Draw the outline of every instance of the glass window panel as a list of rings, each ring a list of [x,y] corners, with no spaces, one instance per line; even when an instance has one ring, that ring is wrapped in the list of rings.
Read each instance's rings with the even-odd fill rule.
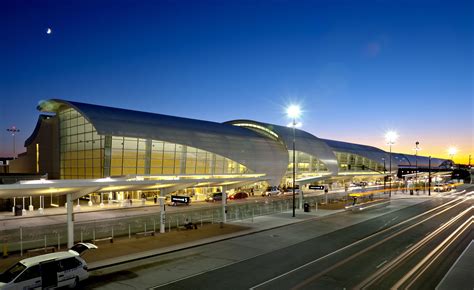
[[[152,144],[152,150],[155,151],[163,151],[163,142],[153,141]]]
[[[89,132],[93,131],[93,128],[92,124],[88,123],[87,122],[84,126],[84,128],[85,132]]]
[[[121,149],[123,146],[123,140],[113,139],[112,142],[112,148],[114,148]]]
[[[126,150],[136,150],[137,148],[137,141],[136,139],[132,140],[126,139],[124,145]]]
[[[152,174],[156,174],[154,175],[158,174],[162,174],[162,169],[161,167],[157,168],[153,167],[150,169],[150,173]]]
[[[136,159],[137,153],[136,151],[125,150],[123,153],[124,158],[132,159]]]
[[[122,175],[122,173],[121,168],[117,168],[113,167],[111,169],[111,175],[113,176],[117,176]]]
[[[92,150],[93,154],[93,157],[96,158],[100,158],[101,156],[101,154],[102,150],[98,149],[94,149],[96,150]]]
[[[138,159],[145,159],[146,155],[145,151],[138,151],[137,153]]]
[[[170,152],[174,152],[175,150],[175,144],[171,143],[165,143],[164,146],[164,150]]]
[[[164,160],[163,162],[163,166],[166,167],[174,167],[174,160]]]
[[[111,162],[113,168],[114,167],[122,167],[122,159],[119,159],[113,158]]]
[[[136,159],[124,159],[124,167],[136,167]]]
[[[175,154],[174,156],[174,152],[170,153],[168,152],[164,152],[163,157],[163,159],[169,159],[167,160],[171,159],[174,160]]]
[[[128,168],[124,168],[123,173],[123,175],[134,174],[136,174],[137,169],[135,167],[132,167]]]
[[[174,168],[169,168],[165,167],[164,169],[163,167],[163,174],[174,174]]]
[[[154,160],[159,160],[163,159],[163,154],[162,152],[158,153],[152,152],[151,155],[151,159]]]
[[[163,163],[164,162],[160,159],[153,159],[151,162],[151,167],[162,167]]]

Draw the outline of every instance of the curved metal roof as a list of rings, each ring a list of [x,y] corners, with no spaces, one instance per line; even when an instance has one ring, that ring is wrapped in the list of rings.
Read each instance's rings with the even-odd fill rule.
[[[371,146],[357,144],[345,142],[326,139],[321,139],[330,147],[335,151],[340,152],[345,152],[359,155],[374,161],[380,164],[383,164],[385,158],[387,170],[389,166],[389,154],[381,149]],[[392,155],[392,168],[395,168],[397,164]]]
[[[383,164],[384,157],[385,159],[387,169],[389,166],[389,152],[380,149],[372,146],[351,143],[345,142],[326,139],[321,139],[324,141],[335,151],[342,152],[346,152],[356,154],[370,159]],[[392,169],[396,169],[398,167],[415,167],[415,164],[418,163],[418,167],[428,167],[429,163],[429,157],[423,156],[418,155],[418,156],[406,154],[392,152]],[[435,158],[431,158],[431,167],[436,168],[441,166],[448,160],[444,159]]]
[[[322,162],[324,163],[332,175],[338,175],[338,165],[336,157],[334,153],[328,145],[321,139],[303,130],[295,129],[295,150],[303,152],[315,156]],[[276,134],[279,141],[284,144],[287,150],[292,150],[293,134],[293,128],[249,120],[232,120],[225,123],[236,125],[234,124],[252,124],[260,126],[267,129]]]
[[[50,112],[58,112],[63,109],[71,107],[83,115],[97,130],[98,134],[160,140],[194,147],[221,155],[244,165],[251,170],[258,173],[266,173],[268,178],[279,180],[285,174],[280,171],[283,166],[286,170],[288,159],[288,151],[279,143],[246,129],[219,123],[145,112],[103,106],[63,100],[53,99],[41,103],[38,107],[39,111]]]

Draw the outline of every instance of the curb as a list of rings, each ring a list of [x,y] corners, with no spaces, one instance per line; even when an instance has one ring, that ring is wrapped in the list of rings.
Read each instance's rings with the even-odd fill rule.
[[[232,239],[258,233],[280,228],[301,223],[308,222],[320,219],[325,217],[346,212],[343,210],[339,210],[324,216],[316,216],[282,225],[279,225],[261,229],[247,230],[233,234],[230,234],[198,240],[196,242],[173,247],[168,247],[161,250],[155,250],[143,252],[135,254],[137,257],[126,259],[125,256],[121,256],[125,258],[116,262],[106,263],[107,260],[102,260],[105,262],[102,266],[100,261],[89,264],[89,271],[94,271],[111,267],[131,262],[133,262],[162,255],[172,253],[218,242]],[[94,266],[94,264],[99,264],[98,266]],[[154,253],[146,254],[150,252]]]

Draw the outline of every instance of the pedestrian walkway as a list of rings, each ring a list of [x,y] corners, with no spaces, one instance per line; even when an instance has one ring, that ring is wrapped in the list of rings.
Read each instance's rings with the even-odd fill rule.
[[[123,263],[135,260],[189,248],[246,235],[308,220],[318,218],[337,213],[342,211],[326,210],[321,210],[309,212],[304,212],[297,210],[296,217],[292,217],[292,212],[290,211],[271,215],[255,217],[251,219],[228,223],[223,225],[219,223],[211,224],[210,223],[198,224],[198,229],[193,229],[189,230],[181,229],[152,236],[142,237],[138,238],[134,236],[132,238],[124,237],[114,239],[113,243],[105,241],[98,244],[99,249],[85,254],[84,257],[89,264],[89,269],[93,270]],[[17,261],[25,258],[26,256],[21,257],[19,254],[15,254],[0,260],[0,272]]]
[[[343,212],[345,210],[329,210],[319,209],[315,212],[314,208],[311,212],[304,212],[297,209],[296,217],[292,217],[292,210],[264,216],[257,216],[247,219],[234,221],[226,224],[222,227],[217,223],[208,223],[198,224],[198,230],[175,230],[162,234],[156,234],[156,236],[135,238],[135,236],[130,237],[115,238],[113,243],[109,243],[105,241],[98,244],[99,248],[95,253],[90,253],[86,254],[86,260],[88,260],[91,269],[97,269],[134,260],[207,244],[244,235],[247,235],[287,225],[323,217],[332,214]],[[15,254],[0,260],[0,271],[17,261],[23,259],[19,254]],[[427,198],[429,196],[412,196],[405,194],[396,194],[392,195],[392,200],[403,199],[419,199],[422,201],[421,197]],[[64,214],[65,209],[51,208],[47,215],[59,215]],[[157,206],[146,207],[147,208],[159,210]]]

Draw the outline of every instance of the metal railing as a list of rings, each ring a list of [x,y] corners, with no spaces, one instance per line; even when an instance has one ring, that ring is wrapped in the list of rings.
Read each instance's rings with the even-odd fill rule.
[[[74,222],[74,234],[75,242],[84,242],[106,238],[126,237],[131,238],[138,233],[152,231],[159,232],[160,224],[160,212],[129,216],[121,218],[114,218],[83,222]],[[54,247],[60,250],[66,249],[67,237],[67,228],[65,223],[31,227],[22,227],[17,229],[5,230],[0,231],[0,241],[4,252],[18,252],[23,256],[27,250],[50,247]],[[277,198],[227,204],[227,222],[249,220],[253,222],[254,217],[270,215],[291,210],[292,202],[290,196]],[[186,219],[199,225],[219,223],[223,221],[222,212],[222,206],[209,206],[193,209],[188,208],[178,211],[166,212],[165,232],[169,232],[184,226]],[[304,201],[310,203],[312,207],[316,207],[316,203],[323,201],[323,196],[305,196]]]

